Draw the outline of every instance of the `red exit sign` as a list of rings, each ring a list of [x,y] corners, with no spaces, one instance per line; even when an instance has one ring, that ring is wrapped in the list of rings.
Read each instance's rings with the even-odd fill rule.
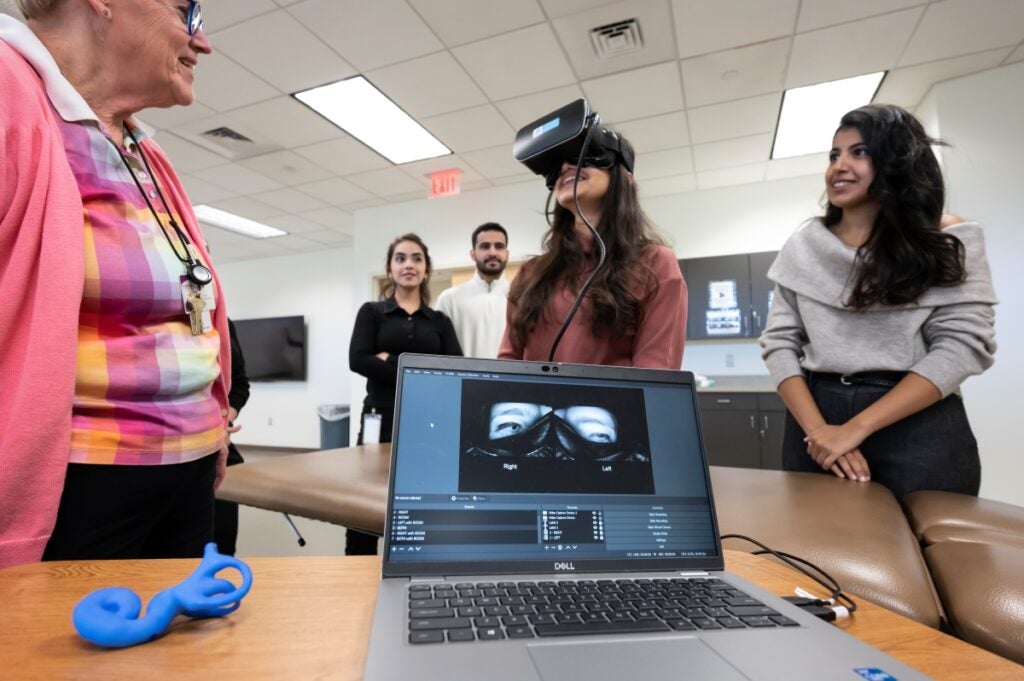
[[[461,181],[462,169],[452,169],[437,172],[430,174],[431,184],[430,192],[427,198],[434,198],[457,195],[461,193]]]

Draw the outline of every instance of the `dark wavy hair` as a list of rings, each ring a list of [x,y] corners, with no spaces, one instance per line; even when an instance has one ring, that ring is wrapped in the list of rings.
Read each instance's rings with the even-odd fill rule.
[[[869,197],[878,202],[880,208],[868,239],[858,250],[859,269],[847,305],[855,309],[862,309],[874,304],[899,305],[915,302],[925,291],[934,286],[953,286],[965,280],[964,246],[955,236],[942,232],[940,226],[945,200],[945,189],[941,169],[931,146],[944,144],[928,136],[920,122],[908,112],[898,106],[872,104],[850,111],[842,117],[838,130],[853,128],[859,131],[868,150],[876,175],[869,189]],[[822,220],[826,226],[834,226],[842,220],[842,210],[829,202]]]
[[[386,274],[387,282],[384,287],[383,294],[387,299],[396,293],[396,285],[391,276],[391,263],[396,247],[403,242],[411,242],[416,244],[422,249],[426,265],[425,276],[419,287],[421,306],[429,306],[430,299],[429,284],[429,278],[432,271],[432,263],[427,246],[416,233],[407,233],[398,237],[389,245],[386,262]]]
[[[596,276],[587,296],[592,308],[592,333],[618,339],[634,334],[643,320],[643,303],[656,293],[658,283],[652,270],[640,257],[649,245],[664,243],[641,208],[632,174],[618,162],[610,170],[610,184],[602,200],[601,220],[595,226],[607,249],[605,264]],[[548,195],[545,210],[550,228],[543,239],[543,253],[532,260],[513,282],[509,296],[519,305],[511,322],[512,337],[520,346],[542,319],[548,320],[550,299],[563,284],[576,284],[584,270],[586,256],[575,236],[575,215],[555,202],[553,189]],[[620,137],[622,143],[632,151],[628,141]],[[633,292],[638,289],[644,292],[640,298]]]

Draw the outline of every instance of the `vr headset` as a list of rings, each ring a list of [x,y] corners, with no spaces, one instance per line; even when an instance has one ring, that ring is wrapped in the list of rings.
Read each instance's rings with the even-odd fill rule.
[[[633,173],[635,158],[614,132],[600,126],[600,116],[595,112],[591,112],[586,99],[579,99],[523,127],[516,135],[513,152],[514,158],[535,173],[545,177],[547,188],[552,190],[561,172],[563,162],[575,166],[609,168],[618,163]]]

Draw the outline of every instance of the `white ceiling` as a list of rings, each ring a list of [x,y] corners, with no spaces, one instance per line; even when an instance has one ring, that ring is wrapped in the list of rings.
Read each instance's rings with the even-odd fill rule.
[[[464,191],[536,179],[510,157],[514,130],[583,95],[606,122],[620,129],[638,148],[637,174],[643,196],[652,196],[821,172],[822,156],[770,161],[769,154],[783,89],[881,70],[890,71],[875,99],[914,109],[935,82],[1024,59],[1024,0],[477,0],[210,0],[203,5],[206,28],[217,54],[199,59],[195,104],[187,109],[147,110],[139,118],[160,131],[157,138],[170,155],[194,203],[206,203],[289,230],[290,236],[258,242],[212,229],[206,230],[219,262],[311,250],[350,243],[354,210],[426,197],[429,171],[462,168]],[[439,159],[395,166],[291,98],[291,92],[358,74],[365,76],[456,153]],[[627,19],[639,20],[644,50],[604,60],[595,55],[589,37],[589,29]],[[248,136],[255,144],[222,146],[200,134],[223,125]]]

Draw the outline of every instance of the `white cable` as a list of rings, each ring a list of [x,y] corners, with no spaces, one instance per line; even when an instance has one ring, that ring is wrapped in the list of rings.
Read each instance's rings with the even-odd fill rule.
[[[836,620],[844,619],[849,617],[851,615],[847,607],[841,606],[835,606],[831,608],[836,615]]]
[[[835,605],[835,599],[831,598],[820,598],[812,594],[801,587],[796,587],[793,592],[798,596],[804,598],[820,600],[823,604],[831,605]]]

